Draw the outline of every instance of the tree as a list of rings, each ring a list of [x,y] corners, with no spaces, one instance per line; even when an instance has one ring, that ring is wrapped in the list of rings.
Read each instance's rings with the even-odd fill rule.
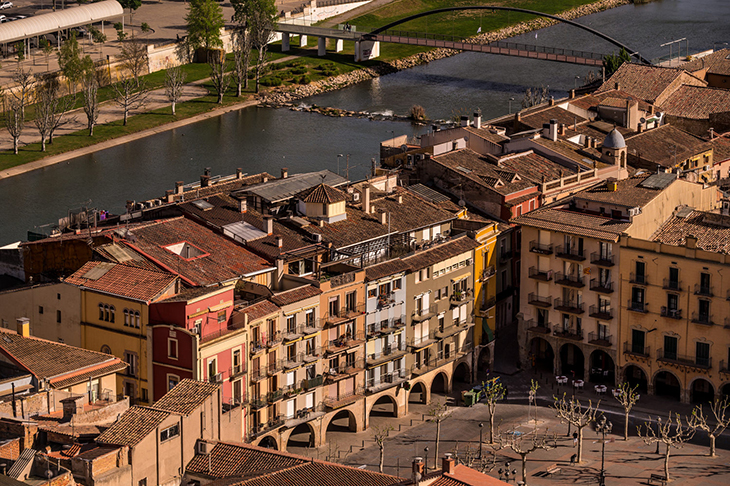
[[[49,63],[50,55],[54,52],[54,48],[48,40],[44,38],[39,39],[39,44],[45,56],[47,65],[47,69],[49,69]]]
[[[580,463],[582,459],[582,451],[583,429],[595,421],[600,401],[594,406],[589,399],[588,407],[584,410],[579,400],[572,398],[568,400],[565,392],[561,398],[554,397],[554,402],[552,406],[557,416],[561,421],[561,423],[568,423],[576,428],[578,436],[578,441],[577,462]]]
[[[132,23],[132,19],[133,11],[139,8],[142,4],[142,0],[117,0],[123,8],[129,9],[130,19],[130,26]]]
[[[426,113],[424,108],[420,105],[413,105],[410,110],[410,118],[414,121],[421,122],[426,120]]]
[[[388,437],[390,431],[394,430],[393,426],[388,425],[386,426],[372,426],[373,438],[378,446],[380,451],[379,462],[379,472],[383,474],[384,464],[384,451],[385,441]]]
[[[441,422],[447,418],[448,418],[448,407],[445,400],[444,402],[435,402],[430,408],[427,415],[432,418],[429,420],[436,423],[435,459],[434,465],[438,461],[439,453],[440,434],[441,428]]]
[[[625,414],[624,440],[628,440],[629,420],[630,413],[633,407],[639,399],[639,395],[637,392],[638,385],[633,387],[627,382],[619,384],[618,390],[614,395],[615,399],[620,403],[624,410]]]
[[[604,56],[603,63],[605,70],[605,74],[608,79],[611,75],[619,69],[622,64],[626,62],[631,62],[631,57],[627,51],[622,47],[618,55],[611,55],[611,54]]]
[[[527,486],[527,473],[526,468],[528,455],[537,450],[548,450],[553,448],[551,442],[555,445],[556,439],[554,433],[551,437],[546,429],[545,434],[538,434],[536,429],[531,432],[523,434],[516,433],[517,431],[513,430],[505,434],[498,433],[497,449],[508,448],[520,456],[521,461],[522,483]]]
[[[212,48],[223,47],[223,43],[220,34],[221,29],[224,27],[224,19],[221,7],[215,0],[191,0],[188,9],[188,13],[185,18],[187,25],[187,41],[194,51],[202,47],[207,51]]]
[[[144,74],[149,70],[149,61],[147,45],[133,37],[130,41],[122,44],[120,57],[122,66],[125,69],[132,75],[136,84],[139,85],[139,77]]]
[[[6,127],[13,140],[13,146],[14,154],[18,155],[19,145],[19,139],[23,131],[25,122],[23,111],[18,99],[13,96],[4,96],[4,107]]]
[[[165,77],[164,86],[166,95],[169,101],[171,102],[172,114],[175,115],[175,110],[176,104],[182,96],[185,78],[186,78],[186,74],[179,65],[172,67],[168,67]]]
[[[21,110],[23,117],[25,117],[25,107],[29,101],[31,93],[35,87],[36,79],[31,70],[24,70],[19,63],[12,77],[15,87],[10,92],[17,102]]]
[[[494,443],[494,419],[497,402],[505,397],[506,393],[506,388],[495,378],[485,383],[486,382],[482,382],[482,392],[485,396],[489,415],[490,430],[489,431],[489,439],[490,443]]]
[[[529,108],[547,102],[550,98],[549,87],[542,86],[539,88],[527,88],[523,97],[522,104],[523,109]]]
[[[123,125],[127,126],[128,117],[131,110],[136,109],[143,106],[146,100],[148,92],[144,82],[137,84],[133,78],[126,77],[121,80],[112,84],[113,98],[114,102],[123,110]]]
[[[81,80],[83,73],[81,50],[76,37],[75,33],[72,32],[70,36],[61,46],[58,55],[59,68],[68,81],[70,88],[73,87],[73,93],[75,93],[77,83]]]
[[[114,24],[114,27],[117,33],[117,38],[119,42],[121,42],[125,40],[128,34],[124,32],[124,28],[122,22],[118,22]]]
[[[256,70],[255,77],[256,81],[255,90],[258,94],[260,87],[260,80],[263,74],[263,69],[266,61],[268,44],[272,39],[273,30],[276,25],[277,12],[275,4],[273,0],[248,0],[253,4],[250,13],[248,20],[248,28],[252,47],[257,50]]]
[[[239,97],[242,95],[242,88],[248,88],[248,71],[250,62],[251,44],[251,37],[246,32],[245,28],[237,28],[233,34],[233,52],[234,56],[233,73],[236,84],[236,96]]]
[[[99,116],[99,110],[98,89],[99,85],[92,59],[87,54],[82,61],[82,76],[83,99],[84,103],[83,108],[87,118],[87,127],[89,131],[89,136],[93,136],[93,131]]]
[[[715,444],[717,436],[721,435],[730,424],[730,404],[726,395],[721,399],[716,399],[711,404],[711,409],[714,421],[714,425],[708,424],[707,418],[704,414],[702,405],[698,405],[692,410],[692,415],[688,420],[688,425],[694,429],[699,429],[704,431],[708,434],[710,441],[710,448],[709,455],[714,458],[716,454],[716,448]]]
[[[17,53],[19,63],[25,60],[25,43],[23,42],[19,42],[14,45],[14,46]]]
[[[57,83],[52,75],[48,75],[42,84],[37,94],[36,113],[36,117],[34,123],[38,130],[41,137],[41,151],[46,152],[46,141],[50,134],[52,127],[56,102],[58,98],[57,93]]]
[[[666,445],[664,464],[664,475],[667,481],[669,481],[669,460],[671,448],[681,448],[685,442],[691,440],[696,430],[688,424],[684,424],[679,414],[674,414],[674,418],[671,411],[668,416],[667,420],[663,421],[659,418],[658,421],[658,432],[655,431],[653,426],[646,422],[641,426],[637,426],[638,434],[647,445],[658,443],[662,443]]]
[[[217,103],[222,104],[224,95],[230,83],[230,78],[226,68],[227,65],[224,59],[217,59],[210,55],[208,60],[211,70],[211,81],[217,93]]]
[[[529,415],[529,405],[532,404],[535,410],[535,416],[534,421],[535,429],[537,426],[537,392],[540,387],[538,382],[533,379],[531,379],[530,389],[528,397],[528,417]]]

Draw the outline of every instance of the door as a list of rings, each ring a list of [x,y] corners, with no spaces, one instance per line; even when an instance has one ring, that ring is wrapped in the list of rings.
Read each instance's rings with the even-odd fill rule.
[[[632,352],[638,354],[644,354],[645,340],[645,334],[642,330],[632,329]]]

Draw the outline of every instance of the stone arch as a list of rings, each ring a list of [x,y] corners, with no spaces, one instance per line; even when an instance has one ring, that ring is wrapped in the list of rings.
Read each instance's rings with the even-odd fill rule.
[[[359,428],[358,425],[357,416],[349,409],[345,408],[333,414],[328,423],[326,430],[327,432],[334,431],[346,431],[357,432]]]
[[[729,399],[730,397],[730,382],[726,382],[720,387],[719,392],[722,398],[723,395],[728,397]]]
[[[705,404],[709,402],[713,402],[715,397],[715,389],[713,384],[707,379],[703,377],[695,377],[688,386],[690,397],[689,395],[690,403]]]
[[[458,363],[455,368],[452,376],[453,382],[470,383],[471,381],[470,377],[471,377],[469,366],[465,361],[461,361],[463,362]]]
[[[555,354],[551,343],[546,339],[539,337],[535,337],[530,341],[529,356],[529,365],[535,370],[540,370],[551,374],[554,373],[555,367]]]
[[[389,417],[398,417],[398,411],[399,409],[397,401],[391,394],[383,394],[371,405],[368,411],[368,421],[372,416]]]
[[[478,358],[477,365],[477,371],[486,375],[489,373],[491,366],[492,352],[489,346],[484,346],[480,351]]]
[[[423,381],[419,380],[411,384],[411,387],[409,391],[408,398],[408,403],[420,403],[425,404],[429,403],[430,399],[430,391]]]
[[[257,446],[276,450],[280,450],[277,438],[273,435],[266,435],[260,439]]]
[[[601,349],[597,349],[591,353],[589,363],[589,378],[591,382],[605,384],[611,386],[615,386],[615,364],[613,358],[608,353]]]
[[[652,382],[654,386],[654,394],[658,396],[663,396],[676,399],[678,401],[682,401],[682,385],[680,379],[672,372],[666,369],[660,369],[653,375]]]
[[[439,371],[433,378],[431,383],[430,390],[432,396],[434,393],[447,395],[449,391],[449,378],[447,374],[443,371]]]
[[[585,373],[585,358],[582,350],[576,345],[572,343],[566,343],[561,346],[560,351],[560,360],[561,366],[560,371],[562,375],[566,376],[570,379],[584,379]]]
[[[638,386],[637,390],[644,393],[648,393],[648,375],[644,369],[636,364],[630,364],[625,366],[621,374],[622,380],[629,383],[631,387]]]
[[[304,422],[289,430],[287,434],[282,436],[282,444],[286,443],[286,450],[288,450],[292,447],[308,448],[317,446],[317,436],[316,429],[311,422]]]

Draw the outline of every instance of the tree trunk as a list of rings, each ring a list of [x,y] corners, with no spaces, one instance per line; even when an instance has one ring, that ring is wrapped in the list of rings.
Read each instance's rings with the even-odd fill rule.
[[[382,446],[380,446],[380,453],[379,472],[382,473],[383,473],[384,465],[384,447]]]
[[[44,136],[41,137],[41,142],[42,152],[45,152],[46,150],[46,137]]]
[[[218,93],[218,99],[217,103],[220,104],[222,104],[224,95],[222,90],[221,89]]]
[[[237,92],[236,96],[239,97],[243,96],[242,95],[242,84],[241,82],[237,82]]]
[[[490,406],[489,408],[490,415],[489,417],[490,427],[489,434],[490,444],[494,444],[493,428],[494,420],[494,414]]]
[[[13,137],[13,141],[14,153],[16,155],[18,154],[19,146],[19,137]]]
[[[94,124],[92,123],[90,123],[88,129],[89,127],[89,136],[93,136]]]
[[[577,458],[576,463],[580,463],[582,459],[582,449],[583,431],[583,427],[577,427],[578,429],[578,445]]]
[[[440,439],[441,419],[437,420],[437,433],[435,447],[435,452],[434,469],[438,469],[437,464],[438,459],[439,455],[439,443]]]
[[[628,440],[629,422],[629,411],[626,411],[625,414],[625,421],[624,436],[624,440],[627,441]]]
[[[669,465],[670,449],[669,445],[667,445],[666,450],[664,464],[664,474],[667,481],[669,481]]]
[[[715,457],[716,455],[716,448],[715,446],[716,438],[714,434],[709,434],[710,442],[710,454],[709,452],[710,457]]]
[[[176,105],[175,101],[172,101],[172,114],[175,115],[176,113]]]
[[[521,454],[522,470],[522,481],[524,486],[527,486],[526,461],[527,463],[527,454]]]
[[[127,125],[128,115],[128,109],[125,107],[123,110],[123,126],[125,126]]]

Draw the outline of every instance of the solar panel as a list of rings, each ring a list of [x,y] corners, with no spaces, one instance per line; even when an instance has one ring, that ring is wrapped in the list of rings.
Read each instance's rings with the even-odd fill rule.
[[[407,187],[408,190],[420,196],[429,201],[436,203],[449,201],[448,197],[440,193],[421,184],[415,184]]]
[[[677,179],[676,174],[670,173],[658,173],[652,175],[642,182],[639,186],[650,189],[663,189],[670,185],[673,181]]]
[[[214,207],[214,205],[204,200],[197,200],[192,202],[192,204],[201,210],[206,210],[210,209]]]

